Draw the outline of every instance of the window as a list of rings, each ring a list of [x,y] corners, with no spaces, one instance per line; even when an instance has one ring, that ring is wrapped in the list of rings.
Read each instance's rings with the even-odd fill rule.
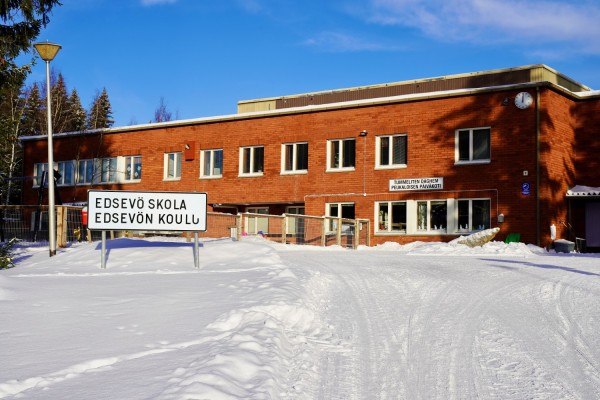
[[[464,129],[456,131],[456,146],[455,150],[457,163],[466,163],[489,162],[491,158],[490,128],[478,128],[474,129]]]
[[[489,199],[462,199],[457,201],[458,205],[458,224],[457,229],[460,231],[471,231],[489,229],[490,227],[490,217],[491,203]]]
[[[47,170],[47,163],[36,163],[35,165],[34,163],[33,181],[33,185],[34,187],[38,187],[41,185],[43,176]],[[47,178],[44,178],[44,187],[47,187]]]
[[[439,232],[447,230],[447,203],[444,199],[440,201],[417,201],[417,231],[435,231]]]
[[[141,180],[142,174],[142,156],[128,156],[124,158],[125,165],[125,169],[124,180],[127,181],[134,181]]]
[[[287,219],[287,234],[299,234],[304,232],[305,219],[302,217],[291,217]],[[305,206],[290,206],[286,208],[286,214],[295,215],[305,215]]]
[[[377,165],[378,168],[393,168],[406,167],[407,163],[407,135],[390,135],[388,136],[377,136],[376,141],[377,145],[376,149]]]
[[[82,185],[87,184],[92,184],[94,176],[94,159],[86,159],[84,160],[78,160],[78,166],[77,183]]]
[[[55,174],[55,179],[58,186],[70,186],[74,185],[75,181],[75,165],[74,161],[63,161],[56,163],[57,166]]]
[[[392,201],[387,202],[380,202],[376,203],[377,221],[376,232],[383,233],[387,232],[406,233],[407,225],[407,209],[406,202]]]
[[[269,223],[269,217],[249,216],[245,220],[245,226],[247,234],[256,234],[265,235],[268,233]],[[269,209],[265,207],[248,207],[246,210],[247,213],[256,214],[263,214],[267,215],[269,213]]]
[[[326,206],[326,215],[329,217],[349,219],[355,219],[355,207],[354,203],[327,203]],[[333,232],[337,230],[337,224],[339,222],[335,219],[329,219],[328,227],[330,232]],[[344,226],[341,227],[344,229]]]
[[[177,180],[181,179],[181,172],[182,152],[174,152],[172,153],[165,153],[164,162],[164,180]]]
[[[282,144],[282,174],[305,173],[308,169],[308,143],[291,143],[289,144]]]
[[[355,166],[355,138],[350,139],[330,140],[329,139],[327,149],[327,169],[330,171],[334,171],[353,170]]]
[[[117,158],[115,157],[113,158],[107,158],[99,159],[98,162],[100,166],[100,183],[113,183],[117,181],[116,176],[117,178]]]
[[[205,150],[201,151],[200,159],[200,163],[201,168],[200,175],[201,178],[218,178],[222,177],[223,159],[223,149],[215,149],[213,150]]]
[[[240,176],[256,176],[263,175],[264,161],[264,146],[254,146],[252,147],[244,147],[240,148]]]

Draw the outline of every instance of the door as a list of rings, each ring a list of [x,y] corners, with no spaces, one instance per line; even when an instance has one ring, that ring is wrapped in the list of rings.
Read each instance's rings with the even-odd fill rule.
[[[594,202],[587,202],[586,205],[586,245],[589,247],[600,247],[600,201]]]

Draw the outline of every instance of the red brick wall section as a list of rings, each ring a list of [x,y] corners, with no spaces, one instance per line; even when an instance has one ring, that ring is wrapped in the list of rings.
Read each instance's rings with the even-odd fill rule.
[[[512,102],[518,91],[506,91],[459,97],[298,114],[206,123],[194,125],[79,137],[55,137],[55,161],[109,155],[141,155],[143,160],[143,176],[140,184],[94,186],[109,189],[170,191],[208,191],[209,203],[306,203],[306,214],[324,215],[326,202],[353,201],[356,205],[356,217],[374,219],[374,201],[388,199],[470,197],[488,196],[492,201],[492,226],[497,226],[496,211],[506,216],[497,239],[502,239],[510,232],[520,232],[524,242],[535,243],[536,121],[535,106],[524,110],[517,109]],[[543,90],[542,97],[544,152],[542,161],[548,165],[543,169],[542,184],[556,184],[541,191],[549,208],[561,199],[556,190],[564,191],[569,179],[561,177],[565,168],[571,174],[574,167],[570,151],[574,138],[572,132],[574,126],[585,130],[570,117],[574,103],[550,90]],[[455,129],[491,127],[492,155],[490,164],[455,166]],[[408,168],[389,170],[375,170],[375,151],[376,135],[406,133],[408,137]],[[356,138],[356,166],[353,172],[326,172],[326,151],[327,139]],[[309,141],[309,172],[305,175],[281,175],[281,143]],[[401,192],[390,193],[388,187],[390,178],[444,177],[444,191],[431,193]],[[264,145],[265,164],[263,177],[238,177],[239,147]],[[185,143],[193,143],[196,148],[195,160],[183,161],[182,179],[178,181],[163,181],[163,161],[165,151],[184,151]],[[223,179],[199,179],[199,150],[216,148],[224,149]],[[46,161],[46,141],[25,141],[25,175],[33,175],[33,163]],[[64,201],[84,200],[89,186],[60,189]],[[24,187],[24,204],[35,204],[38,194],[29,184]],[[403,242],[414,241],[415,237],[374,237],[373,244],[391,240]],[[581,110],[583,118],[592,118],[598,107],[597,102]],[[426,236],[418,240],[450,240],[456,236]],[[531,195],[521,195],[521,184],[531,183]],[[369,132],[366,138],[357,136],[364,128]],[[552,220],[563,216],[562,211],[552,214]],[[588,140],[587,144],[597,146],[596,142]],[[581,156],[576,165],[585,163]],[[529,89],[530,93],[535,96],[535,89]],[[544,218],[544,227],[550,219]]]

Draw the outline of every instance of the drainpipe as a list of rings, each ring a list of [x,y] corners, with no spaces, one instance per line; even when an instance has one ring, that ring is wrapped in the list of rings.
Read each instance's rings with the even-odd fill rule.
[[[540,93],[539,86],[536,86],[536,101],[535,105],[536,119],[536,242],[537,246],[541,246],[541,224],[540,201],[540,181],[541,183],[540,174],[540,135],[541,137],[540,128]]]

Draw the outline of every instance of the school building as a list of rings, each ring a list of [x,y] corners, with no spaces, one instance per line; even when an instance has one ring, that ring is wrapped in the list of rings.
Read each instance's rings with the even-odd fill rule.
[[[54,135],[54,155],[58,192],[64,204],[84,204],[89,189],[148,191],[195,191],[208,193],[209,211],[232,213],[297,214],[370,219],[371,243],[426,241],[444,241],[492,227],[501,227],[497,240],[518,232],[522,242],[546,246],[552,243],[550,225],[556,225],[556,239],[585,238],[589,250],[600,249],[600,94],[543,64],[520,67],[238,102],[238,114]],[[46,136],[23,137],[24,175],[34,177],[23,189],[23,204],[37,204],[41,176],[47,168]]]

